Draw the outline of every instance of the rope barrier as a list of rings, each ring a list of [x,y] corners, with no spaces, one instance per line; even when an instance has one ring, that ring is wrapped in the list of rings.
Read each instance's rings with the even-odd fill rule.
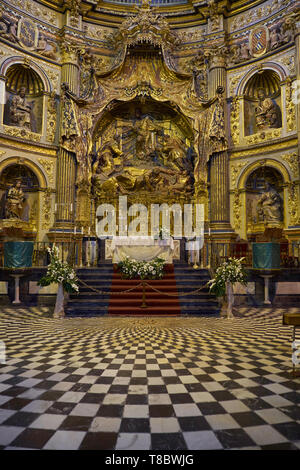
[[[101,291],[91,286],[90,286],[83,281],[79,279],[79,283],[80,283],[86,287],[102,295],[108,295],[112,292],[110,290],[108,291]],[[132,291],[143,285],[144,284],[140,283],[139,284],[129,289],[124,290],[124,291],[114,292],[112,293],[118,295],[122,295],[123,293],[127,293]]]
[[[185,293],[177,292],[177,294],[174,294],[163,292],[157,289],[146,282],[145,281],[145,285],[149,287],[154,291],[163,295],[169,296],[171,297],[184,296],[193,295],[198,292],[199,292],[205,288],[208,287],[208,283],[193,291]]]
[[[193,291],[184,293],[178,292],[175,294],[168,293],[161,291],[153,286],[151,286],[148,282],[144,281],[142,281],[137,285],[129,289],[117,292],[112,292],[115,295],[122,295],[122,294],[131,292],[137,289],[142,286],[144,291],[144,287],[146,286],[148,287],[159,294],[171,297],[186,296],[193,295],[198,292],[208,287],[208,283]],[[109,295],[112,291],[101,291],[89,285],[83,281],[79,279],[79,283],[93,291],[101,295]]]

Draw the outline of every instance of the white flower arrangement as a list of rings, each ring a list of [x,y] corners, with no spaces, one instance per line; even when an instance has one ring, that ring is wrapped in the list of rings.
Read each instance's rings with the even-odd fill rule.
[[[152,262],[140,261],[126,257],[124,260],[118,263],[118,267],[120,271],[123,278],[128,279],[140,278],[141,279],[160,279],[163,277],[164,271],[165,260],[160,258],[155,258]]]
[[[50,256],[50,263],[47,268],[47,272],[45,276],[41,278],[38,284],[41,286],[47,286],[52,283],[63,284],[64,291],[71,293],[79,291],[78,283],[78,279],[75,270],[67,263],[63,263],[59,258],[59,250],[57,246],[53,245],[53,247],[47,249]]]
[[[246,258],[239,258],[241,259],[234,258],[230,258],[217,268],[215,275],[213,279],[209,281],[210,291],[218,297],[224,297],[226,293],[226,283],[228,282],[232,284],[239,283],[246,285],[247,283],[247,274],[242,265],[242,261]]]

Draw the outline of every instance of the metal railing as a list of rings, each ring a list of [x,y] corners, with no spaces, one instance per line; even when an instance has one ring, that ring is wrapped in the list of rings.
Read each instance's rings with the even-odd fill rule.
[[[252,243],[248,242],[235,243],[219,242],[209,242],[204,243],[203,248],[196,253],[187,253],[187,259],[189,263],[201,268],[207,268],[213,271],[230,257],[241,258],[245,258],[243,262],[245,267],[252,267]],[[88,267],[95,267],[98,265],[99,251],[97,240],[77,240],[68,242],[57,242],[55,243],[59,250],[60,261],[68,263],[75,268]],[[300,240],[295,241],[280,242],[280,250],[281,268],[289,269],[300,268]],[[45,268],[49,263],[49,252],[46,250],[54,244],[48,242],[34,242],[32,261],[32,266],[36,268]],[[2,241],[0,244],[0,267],[4,267],[4,245]]]
[[[243,265],[248,268],[252,268],[252,243],[250,242],[233,243],[221,242],[207,242],[203,248],[200,257],[200,266],[209,268],[213,271],[230,257],[239,258],[237,259],[244,258]],[[279,242],[280,248],[280,264],[281,268],[286,269],[300,268],[300,240],[295,241],[289,241]]]

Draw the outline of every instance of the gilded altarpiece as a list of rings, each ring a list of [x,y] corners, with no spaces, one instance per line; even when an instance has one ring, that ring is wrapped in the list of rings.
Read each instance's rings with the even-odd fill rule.
[[[207,185],[207,161],[212,153],[225,150],[223,102],[222,97],[223,90],[216,91],[216,97],[206,102],[196,94],[194,74],[185,73],[177,69],[172,55],[179,40],[171,31],[167,22],[153,13],[148,7],[143,7],[136,17],[124,21],[114,38],[117,61],[110,71],[102,72],[92,67],[89,81],[86,75],[86,68],[82,67],[86,83],[83,96],[77,98],[67,86],[63,86],[63,94],[61,147],[77,156],[77,223],[86,228],[91,224],[91,212],[86,210],[88,199],[93,199],[95,207],[101,202],[110,202],[119,195],[127,195],[132,202],[152,203],[175,202],[183,203],[196,201],[205,204],[207,217],[208,196]],[[83,61],[87,58],[91,62],[90,54],[85,54]]]

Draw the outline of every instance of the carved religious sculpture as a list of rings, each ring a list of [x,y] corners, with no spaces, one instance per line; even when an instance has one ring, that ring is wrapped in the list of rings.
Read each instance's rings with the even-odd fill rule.
[[[272,223],[278,223],[283,220],[282,205],[282,200],[278,192],[267,182],[265,190],[258,200],[256,209],[259,222],[260,221]]]
[[[279,107],[274,103],[272,99],[266,96],[265,90],[261,88],[258,91],[258,104],[255,110],[256,126],[258,130],[261,130],[271,128],[277,128],[281,126],[280,112]]]
[[[21,187],[21,180],[17,180],[16,184],[9,189],[6,199],[5,212],[5,218],[9,219],[13,218],[22,219],[22,214],[25,197],[24,193]]]
[[[37,52],[46,57],[51,59],[56,60],[57,56],[57,50],[53,43],[48,42],[45,38],[45,36],[41,34],[37,45]]]
[[[26,98],[26,87],[21,87],[17,95],[12,98],[10,105],[10,124],[15,126],[22,127],[32,131],[33,129],[32,104],[29,103]]]
[[[95,193],[100,195],[104,191],[117,192],[124,194],[135,191],[146,191],[160,193],[170,191],[174,193],[191,190],[192,184],[191,176],[192,172],[192,167],[187,158],[187,149],[185,145],[179,138],[164,134],[162,125],[158,124],[148,115],[142,117],[141,110],[137,108],[133,122],[123,124],[123,138],[126,143],[126,150],[121,150],[121,136],[109,138],[100,148],[97,159],[93,166],[93,184]]]
[[[0,12],[0,35],[4,38],[8,40],[13,43],[18,42],[17,31],[17,23],[8,19],[4,17],[2,12]]]
[[[278,47],[281,43],[281,37],[277,29],[275,27],[270,33],[270,49],[272,50]]]

